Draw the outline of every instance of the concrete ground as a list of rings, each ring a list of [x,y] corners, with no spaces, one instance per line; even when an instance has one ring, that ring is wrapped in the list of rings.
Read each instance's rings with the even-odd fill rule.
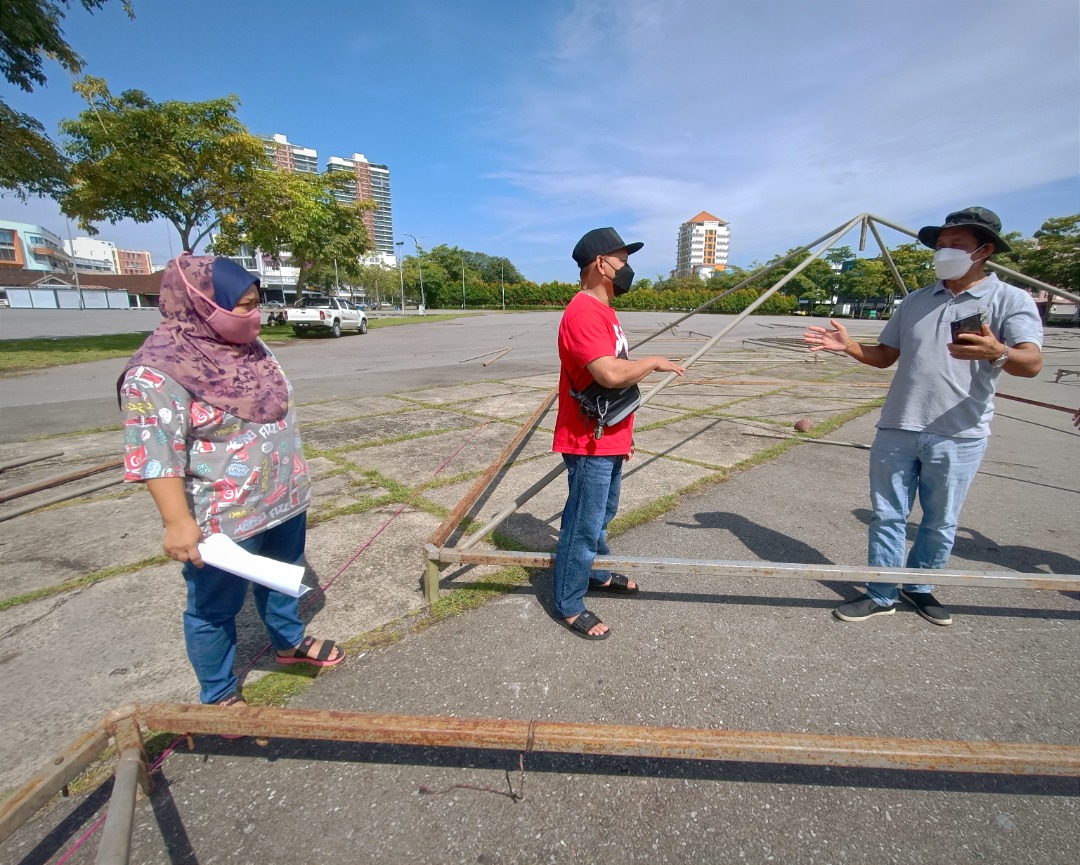
[[[162,767],[157,795],[138,806],[133,861],[218,862],[791,862],[1074,861],[1080,849],[1077,781],[590,757],[529,756],[524,801],[457,785],[518,790],[517,753],[271,742],[269,747],[199,736],[194,751],[176,750]],[[939,594],[957,616],[952,628],[935,628],[908,609],[855,626],[834,621],[828,611],[854,588],[820,582],[646,575],[635,598],[598,597],[588,603],[615,631],[603,644],[580,641],[549,619],[550,574],[540,571],[517,592],[325,672],[290,705],[304,708],[1080,745],[1080,678],[1076,666],[1080,597],[1051,592],[943,589]],[[306,614],[314,632],[346,639],[421,608],[419,546],[557,380],[550,355],[557,315],[476,318],[390,331],[290,348],[281,355],[297,389],[316,482],[308,580],[332,586]],[[627,467],[621,514],[698,483],[672,510],[617,537],[615,551],[632,555],[853,564],[866,561],[866,451],[807,443],[751,468],[775,440],[746,433],[787,431],[799,416],[823,422],[856,414],[882,395],[890,374],[790,350],[803,322],[779,318],[746,323],[639,414],[637,458]],[[144,491],[107,492],[6,521],[0,548],[0,597],[10,599],[92,573],[107,579],[0,611],[0,655],[6,696],[0,710],[0,786],[19,784],[57,749],[118,704],[195,699],[181,638],[182,583],[173,564],[137,566],[160,549],[151,503]],[[1079,573],[1080,439],[1065,414],[1002,400],[987,458],[966,505],[952,565],[966,570]],[[1,474],[2,489],[115,455],[120,437],[114,430],[78,434],[72,406],[105,411],[87,390],[115,374],[90,364],[50,377],[56,416],[76,426],[67,437],[0,443],[0,463],[21,455],[64,449],[66,456]],[[45,809],[0,849],[0,862],[55,862],[98,817],[107,801],[109,784]],[[1080,404],[1080,383],[1052,381],[1080,347],[1071,331],[1051,331],[1045,371],[1034,381],[1007,379],[1001,391],[1056,404]],[[557,480],[503,527],[521,549],[553,549],[565,487]],[[473,516],[494,514],[551,466],[549,417]],[[700,316],[637,352],[686,356],[728,319]],[[364,376],[360,389],[325,362],[349,344],[381,382],[435,379],[437,387],[381,391]],[[528,369],[465,360],[516,337]],[[829,434],[836,440],[870,442],[875,409]],[[240,656],[245,663],[266,644],[255,616],[241,622]],[[624,316],[633,343],[664,318]],[[475,568],[444,572],[445,590],[484,576]],[[6,417],[27,388],[0,379]],[[67,861],[90,862],[97,844],[94,837]],[[246,677],[252,683],[271,667],[262,658]],[[381,534],[337,577],[338,571],[382,527]],[[866,321],[855,332],[871,337],[877,326]]]

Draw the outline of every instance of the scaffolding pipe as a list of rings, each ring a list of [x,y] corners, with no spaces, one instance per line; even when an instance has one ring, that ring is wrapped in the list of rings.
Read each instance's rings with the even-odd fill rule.
[[[890,568],[834,564],[826,565],[756,561],[704,560],[673,558],[656,558],[608,555],[595,557],[593,566],[598,569],[660,574],[686,574],[721,577],[755,578],[764,577],[859,584],[867,582],[915,583],[928,577],[927,569]],[[1012,589],[1026,589],[1074,592],[1080,589],[1080,575],[1009,572],[974,572],[934,569],[931,573],[935,585]],[[553,568],[554,554],[519,551],[467,551],[451,548],[437,548],[428,544],[427,556],[436,562],[459,564],[510,565],[544,569]]]
[[[901,293],[905,298],[908,294],[908,290],[897,268],[887,247],[884,243],[873,221],[869,221],[869,227],[878,245],[882,255]]]
[[[110,798],[107,814],[94,865],[129,865],[136,796],[139,786],[139,775],[143,765],[140,750],[133,747],[125,750],[119,758],[114,785]]]
[[[712,337],[696,352],[683,363],[688,369],[693,363],[710,350],[715,344],[768,299],[853,228],[865,215],[860,215],[827,235],[825,245],[794,268],[741,312],[725,327]],[[472,546],[507,519],[523,505],[548,485],[565,470],[565,463],[560,463],[500,512],[458,548],[466,549]],[[641,398],[641,405],[645,405],[668,384],[678,376],[674,373],[668,373],[663,379]]]
[[[960,741],[663,727],[344,712],[335,711],[167,704],[138,708],[143,723],[155,729],[203,733],[437,747],[477,748],[515,751],[697,760],[710,760],[873,769],[966,772],[1071,777],[1080,777],[1080,746],[972,741]]]
[[[64,452],[52,452],[37,456],[19,458],[0,464],[0,473],[10,469],[33,463],[42,461],[56,457],[63,456]]]

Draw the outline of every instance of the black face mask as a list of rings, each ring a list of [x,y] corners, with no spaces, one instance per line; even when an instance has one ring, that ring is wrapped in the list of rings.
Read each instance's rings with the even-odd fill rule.
[[[634,278],[634,271],[628,263],[624,263],[622,267],[616,271],[612,279],[614,294],[618,296],[626,293],[630,290],[632,282]]]

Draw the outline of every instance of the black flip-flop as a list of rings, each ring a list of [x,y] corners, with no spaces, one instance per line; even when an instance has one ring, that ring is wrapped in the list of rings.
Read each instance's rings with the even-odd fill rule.
[[[598,624],[604,624],[592,611],[585,610],[575,618],[572,623],[559,616],[558,621],[571,632],[587,640],[603,640],[608,638],[613,631],[610,627],[602,634],[590,634],[590,630]]]
[[[628,587],[630,581],[624,574],[612,573],[610,581],[605,584],[589,584],[589,591],[623,594],[632,594],[639,591],[641,585],[637,585],[633,588]]]

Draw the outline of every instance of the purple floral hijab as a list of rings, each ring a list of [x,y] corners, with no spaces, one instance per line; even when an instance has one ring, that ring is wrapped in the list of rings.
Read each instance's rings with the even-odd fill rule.
[[[168,262],[162,278],[159,305],[163,320],[129,360],[125,371],[140,365],[150,366],[170,376],[198,399],[246,420],[263,423],[281,420],[288,410],[289,386],[282,370],[260,339],[240,346],[223,341],[205,321],[216,308],[212,272],[215,256],[196,256],[186,253]]]

